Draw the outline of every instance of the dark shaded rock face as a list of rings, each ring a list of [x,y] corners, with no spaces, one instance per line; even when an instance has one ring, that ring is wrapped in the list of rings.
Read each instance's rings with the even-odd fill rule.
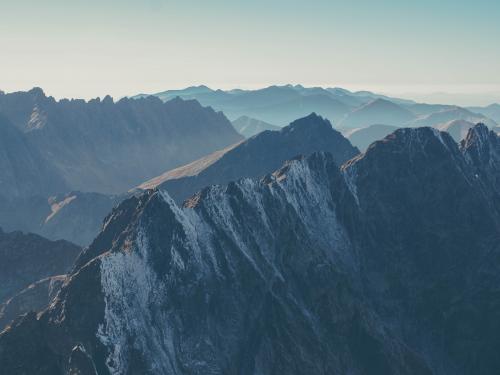
[[[214,162],[209,162],[205,158],[187,168],[184,176],[170,172],[166,181],[162,182],[160,176],[155,184],[161,189],[167,190],[170,196],[179,204],[205,186],[217,184],[225,184],[246,177],[254,178],[263,176],[276,170],[287,160],[299,155],[307,155],[317,151],[326,151],[331,153],[335,162],[339,165],[358,154],[358,150],[349,143],[340,133],[333,129],[329,121],[313,114],[295,121],[280,131],[265,131],[226,151]],[[189,170],[200,169],[191,174]],[[146,184],[150,189],[152,184]],[[198,164],[203,166],[198,168]]]
[[[1,331],[18,316],[34,311],[41,311],[45,309],[54,298],[65,280],[65,275],[59,275],[46,278],[36,282],[30,285],[9,299],[4,304],[0,303],[0,331]]]
[[[481,156],[488,146],[472,133],[460,148],[449,135],[430,128],[400,129],[339,168],[330,153],[317,153],[287,162],[282,168],[260,180],[246,179],[205,189],[180,207],[163,191],[150,191],[121,203],[107,219],[103,230],[90,247],[83,252],[51,307],[38,316],[27,314],[0,336],[0,370],[10,374],[65,374],[69,371],[105,374],[493,374],[500,366],[496,349],[500,343],[499,299],[500,275],[500,212],[488,173],[500,172],[467,154],[476,148]],[[480,125],[470,131],[484,134]]]
[[[51,241],[34,234],[27,234],[20,232],[5,233],[0,228],[0,303],[5,301],[31,284],[40,280],[51,276],[63,274],[69,271],[81,249],[80,247],[69,242],[65,241]]]

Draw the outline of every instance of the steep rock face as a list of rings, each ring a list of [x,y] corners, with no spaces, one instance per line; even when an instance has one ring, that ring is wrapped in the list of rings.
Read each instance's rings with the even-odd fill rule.
[[[48,363],[59,361],[59,371],[65,371],[71,348],[79,341],[91,355],[92,365],[103,373],[250,373],[327,373],[347,371],[354,373],[367,373],[373,368],[390,374],[413,370],[426,374],[425,366],[414,353],[380,328],[377,319],[365,309],[361,294],[357,258],[345,228],[338,218],[351,214],[341,207],[341,199],[353,208],[355,202],[331,156],[319,154],[292,162],[262,182],[244,180],[224,188],[216,187],[206,190],[182,210],[165,193],[157,192],[129,202],[135,209],[127,227],[113,243],[111,251],[98,245],[106,235],[106,229],[86,253],[96,256],[75,272],[59,295],[60,302],[43,314],[39,320],[42,334],[59,338],[64,345],[53,344],[54,339],[26,355],[32,360],[21,365],[26,371],[34,367],[38,352],[52,351],[58,354],[48,359],[37,358]],[[19,348],[25,326],[37,324],[30,319],[5,332],[1,340],[9,346]],[[113,220],[120,221],[122,215],[129,216],[132,207],[123,207]],[[10,366],[0,350],[0,365]],[[100,279],[100,292],[96,292],[96,282]],[[0,345],[8,357],[7,346]]]
[[[493,293],[500,281],[494,270],[498,268],[498,247],[495,243],[499,233],[498,210],[492,209],[496,205],[483,190],[483,183],[450,136],[428,128],[416,129],[401,129],[381,141],[374,143],[363,156],[348,163],[343,169],[353,187],[362,216],[362,223],[368,235],[361,236],[365,255],[363,275],[366,279],[367,295],[374,299],[379,313],[399,331],[404,341],[420,352],[436,373],[472,374],[477,373],[487,374],[499,364],[491,350],[484,349],[498,342],[493,333],[500,330],[493,312],[499,302]]]
[[[492,168],[488,171],[492,174],[498,170],[500,156],[499,152],[500,148],[500,143],[499,136],[494,132],[490,130],[483,124],[478,124],[471,129],[461,143],[461,147],[462,151],[473,165],[480,169],[487,168]]]
[[[483,177],[476,175],[473,163],[449,136],[431,128],[401,129],[370,146],[367,151],[339,168],[329,153],[319,153],[287,162],[282,168],[260,180],[246,179],[205,189],[179,208],[164,191],[150,191],[121,203],[108,218],[101,234],[81,255],[53,305],[38,317],[28,314],[0,336],[0,368],[8,373],[64,374],[69,368],[101,374],[345,374],[492,374],[500,365],[495,349],[499,345],[500,329],[496,316],[500,305],[498,268],[500,260],[498,243],[500,218]]]
[[[0,286],[0,302],[3,302],[32,283],[50,276],[63,274],[69,270],[81,249],[80,247],[66,241],[51,241],[34,234],[25,234],[21,232],[16,232],[6,233],[0,230]]]
[[[155,179],[155,185],[145,184],[148,188],[157,187],[167,190],[173,199],[179,203],[204,187],[214,184],[226,184],[244,177],[259,177],[272,172],[281,166],[283,162],[300,154],[307,155],[316,151],[327,151],[332,153],[335,162],[339,165],[357,154],[358,150],[349,143],[340,133],[333,129],[329,121],[314,114],[308,116],[293,122],[288,126],[279,131],[266,131],[239,144],[228,149],[215,160],[209,162],[205,159],[201,159],[198,163],[194,163],[182,174],[169,173],[165,175],[165,179]],[[202,164],[202,168],[196,168],[198,164]],[[194,173],[189,172],[196,169]]]
[[[460,147],[468,162],[473,166],[475,177],[480,179],[485,185],[485,191],[493,196],[493,202],[496,203],[500,200],[500,138],[496,133],[490,130],[483,124],[479,124],[470,130],[465,139],[461,142]]]

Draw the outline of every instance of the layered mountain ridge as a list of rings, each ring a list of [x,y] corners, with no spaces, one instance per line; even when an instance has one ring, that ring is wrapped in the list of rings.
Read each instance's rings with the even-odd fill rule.
[[[38,152],[43,160],[54,168],[65,183],[57,189],[51,189],[53,193],[63,193],[70,190],[104,193],[122,193],[144,180],[158,174],[165,169],[184,164],[242,139],[223,115],[201,105],[197,102],[177,99],[164,103],[154,97],[138,100],[122,99],[116,103],[108,96],[102,100],[96,99],[88,101],[63,99],[58,101],[46,96],[40,88],[31,91],[0,95],[0,110],[22,133],[31,150]]]
[[[498,116],[498,104],[485,107],[472,107],[468,109],[451,105],[419,103],[409,100],[391,97],[367,91],[361,91],[353,92],[345,89],[339,88],[305,87],[301,85],[285,85],[283,86],[271,86],[254,90],[214,90],[204,86],[189,87],[181,90],[169,90],[152,95],[166,101],[179,97],[186,99],[195,99],[204,105],[208,105],[222,111],[232,120],[245,116],[256,118],[274,125],[284,126],[294,120],[314,112],[332,121],[337,128],[349,128],[366,127],[376,124],[382,124],[400,127],[433,126],[437,124],[457,120],[465,120],[475,123],[481,122],[491,127],[497,126],[495,120]],[[142,94],[132,98],[144,98],[148,95]]]
[[[105,215],[116,202],[116,198],[138,184],[159,174],[168,169],[183,165],[243,139],[223,114],[201,106],[197,101],[176,99],[165,103],[154,97],[139,100],[123,99],[116,102],[110,97],[88,101],[63,99],[58,101],[45,95],[41,89],[37,88],[27,91],[0,95],[0,225],[7,230],[21,230],[43,234],[53,239],[65,238],[86,246],[96,234]],[[62,210],[54,211],[65,196],[78,198]],[[76,216],[62,215],[71,210]]]
[[[62,374],[71,371],[87,374],[186,374],[190,373],[287,374],[492,374],[500,365],[495,349],[499,343],[500,329],[496,316],[498,309],[500,212],[493,173],[498,174],[498,136],[482,125],[474,127],[459,147],[448,134],[430,128],[402,129],[371,145],[367,151],[339,167],[330,153],[317,153],[290,161],[277,171],[261,179],[245,179],[222,186],[207,187],[180,208],[165,191],[153,190],[124,201],[108,218],[102,232],[81,255],[54,303],[40,315],[27,315],[0,336],[0,369],[12,373]]]
[[[272,172],[277,169],[287,160],[299,155],[308,155],[317,151],[326,151],[331,153],[335,161],[339,165],[358,154],[358,150],[349,143],[339,132],[332,128],[331,122],[313,113],[305,117],[297,120],[278,131],[264,131],[245,141],[192,163],[182,168],[173,170],[141,185],[140,189],[157,187],[166,190],[173,199],[180,204],[182,201],[206,186],[217,184],[222,185],[246,177],[256,178]]]

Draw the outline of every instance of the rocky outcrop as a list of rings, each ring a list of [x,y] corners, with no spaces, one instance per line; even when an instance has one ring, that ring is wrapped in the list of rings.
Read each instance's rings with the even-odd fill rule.
[[[0,369],[7,373],[64,374],[70,369],[103,374],[333,374],[492,374],[500,365],[496,350],[500,335],[497,313],[499,308],[500,216],[489,182],[476,172],[475,161],[464,152],[482,139],[470,134],[468,147],[459,147],[449,135],[430,128],[400,129],[339,168],[331,154],[322,152],[291,160],[271,175],[206,188],[180,208],[163,190],[150,191],[121,203],[109,216],[103,230],[90,247],[83,252],[51,307],[38,316],[29,313],[0,336]]]

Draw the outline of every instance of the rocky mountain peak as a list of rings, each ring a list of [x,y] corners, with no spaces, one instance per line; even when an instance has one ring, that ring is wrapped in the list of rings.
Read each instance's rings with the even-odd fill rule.
[[[27,92],[35,98],[38,99],[42,98],[46,98],[45,92],[44,92],[42,88],[38,87],[35,87],[30,90]]]
[[[381,140],[375,142],[369,146],[366,152],[367,157],[374,157],[386,153],[401,153],[403,157],[411,157],[418,154],[426,155],[428,152],[433,153],[440,153],[449,151],[458,152],[457,146],[453,139],[449,134],[430,127],[422,127],[420,128],[402,128],[398,129]]]
[[[320,116],[313,112],[307,116],[297,120],[293,121],[289,126],[284,128],[285,129],[290,132],[297,131],[314,131],[320,129],[328,130],[332,129],[331,123],[326,119]]]
[[[460,145],[461,150],[472,163],[477,166],[489,166],[500,165],[500,137],[493,131],[489,130],[487,126],[481,123],[479,123],[467,131],[467,135]]]
[[[465,150],[473,148],[478,149],[483,149],[483,152],[493,142],[499,137],[492,131],[483,123],[479,123],[474,126],[470,128],[465,138],[461,143],[461,147]]]
[[[489,129],[486,125],[480,123],[469,129],[466,137],[460,144],[460,149],[468,163],[473,167],[475,176],[479,178],[486,184],[492,187],[486,191],[493,191],[500,195],[500,137],[494,132]]]

